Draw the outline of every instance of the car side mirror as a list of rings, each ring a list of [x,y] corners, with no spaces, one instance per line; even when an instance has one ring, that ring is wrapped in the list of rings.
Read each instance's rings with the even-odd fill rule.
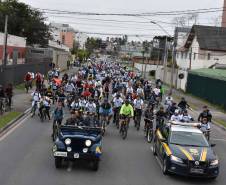
[[[212,144],[209,146],[214,147],[216,146],[216,144]]]

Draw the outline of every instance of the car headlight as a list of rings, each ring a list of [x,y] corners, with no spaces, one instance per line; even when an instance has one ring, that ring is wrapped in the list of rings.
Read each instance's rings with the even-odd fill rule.
[[[183,160],[182,159],[175,156],[171,155],[170,159],[172,159],[170,160],[178,163],[183,163]]]
[[[217,159],[212,161],[211,161],[210,165],[213,166],[217,166],[219,164],[219,160]]]
[[[65,139],[65,143],[66,145],[70,145],[71,144],[71,140],[72,139],[69,138]]]
[[[87,140],[86,139],[85,144],[87,147],[91,146],[92,143],[91,140]]]

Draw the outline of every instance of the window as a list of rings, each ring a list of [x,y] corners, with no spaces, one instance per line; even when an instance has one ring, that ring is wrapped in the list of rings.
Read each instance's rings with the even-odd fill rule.
[[[209,54],[208,52],[208,60],[210,60],[211,56],[210,52]]]
[[[62,38],[62,43],[65,44],[65,35],[63,35]]]

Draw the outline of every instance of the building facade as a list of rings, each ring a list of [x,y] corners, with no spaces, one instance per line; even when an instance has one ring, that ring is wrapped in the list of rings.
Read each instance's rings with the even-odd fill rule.
[[[73,49],[73,45],[75,37],[75,30],[67,24],[51,23],[50,26],[52,33],[53,40],[59,43],[60,44],[61,44],[65,45],[71,49],[72,47]]]
[[[7,48],[6,52],[7,58],[7,64],[11,64],[14,62],[20,63],[24,63],[25,62],[26,44],[26,38],[8,34],[7,39]],[[0,33],[0,65],[2,64],[3,58],[4,39],[4,33]]]
[[[210,68],[215,65],[218,64],[226,64],[226,28],[218,27],[206,26],[196,25],[194,26],[193,26],[184,44],[184,46],[178,49],[177,52],[176,58],[177,64],[181,69],[193,69]]]

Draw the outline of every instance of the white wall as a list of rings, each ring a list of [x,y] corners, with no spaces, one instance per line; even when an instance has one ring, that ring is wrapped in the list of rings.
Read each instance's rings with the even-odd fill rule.
[[[22,37],[20,37],[13,35],[8,34],[7,41],[7,45],[9,46],[20,47],[25,48],[26,46],[26,38]],[[4,41],[4,33],[1,33],[0,31],[0,45],[3,45]]]
[[[151,70],[156,70],[157,69],[157,65],[150,65],[148,64],[143,66],[146,67],[146,72],[153,71]],[[140,70],[141,72],[142,70],[142,64],[138,63],[136,63],[135,62],[134,67]],[[145,71],[145,68],[144,69]]]
[[[67,61],[69,58],[69,52],[54,50],[53,51],[53,63],[55,63],[57,68],[58,66],[61,70],[62,71],[67,69]]]
[[[186,91],[187,80],[188,72],[186,70],[176,69],[175,70],[173,76],[173,86],[184,91]],[[161,66],[157,68],[155,78],[157,79],[161,79],[163,82],[164,70],[162,66]],[[170,84],[171,84],[171,68],[167,68],[166,81],[163,83]],[[180,80],[178,76],[179,74],[183,73],[184,75],[184,79]]]

